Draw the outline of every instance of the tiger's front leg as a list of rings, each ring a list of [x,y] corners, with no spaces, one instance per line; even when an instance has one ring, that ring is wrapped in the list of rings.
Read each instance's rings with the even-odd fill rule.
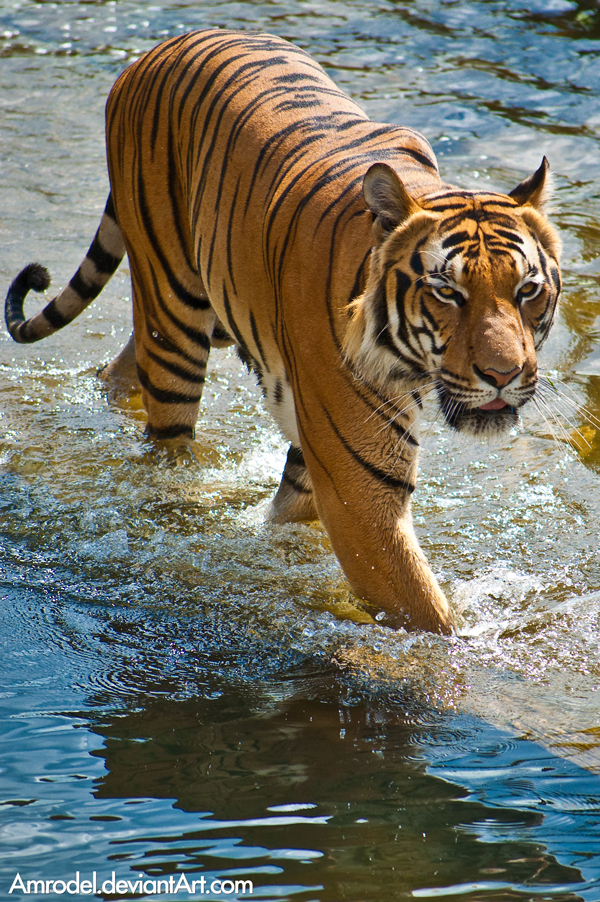
[[[453,633],[454,621],[448,603],[419,545],[413,530],[410,501],[410,488],[395,485],[393,480],[386,481],[382,473],[370,472],[365,468],[368,458],[361,448],[352,449],[350,455],[331,453],[331,444],[312,435],[305,451],[308,467],[315,490],[316,505],[337,557],[354,593],[382,609],[399,626],[449,634]]]
[[[296,404],[299,437],[317,511],[330,539],[335,553],[353,591],[385,612],[397,625],[445,634],[453,633],[454,622],[448,603],[419,545],[413,529],[410,498],[416,482],[418,446],[418,405],[411,403],[412,396],[409,392],[400,404],[405,413],[380,403],[368,387],[357,383],[350,372],[342,367],[329,368],[316,357],[302,359],[298,356],[295,369],[302,387],[302,402]]]
[[[337,555],[353,589],[359,596],[372,601],[377,600],[398,624],[446,633],[452,632],[452,618],[445,598],[419,546],[412,527],[409,494],[401,491],[381,492],[365,485],[366,499],[355,514],[352,494],[340,505],[336,490],[331,495],[322,488],[320,499],[321,515]],[[269,512],[269,520],[276,523],[310,521],[319,517],[311,480],[302,451],[292,444],[289,450],[281,482]],[[358,486],[361,475],[356,473],[354,488]]]

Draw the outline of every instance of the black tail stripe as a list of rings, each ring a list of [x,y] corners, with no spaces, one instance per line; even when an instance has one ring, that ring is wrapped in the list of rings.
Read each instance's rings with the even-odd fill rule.
[[[101,244],[97,233],[86,255],[94,264],[98,272],[107,275],[113,275],[120,263],[122,258],[114,256],[104,249]]]
[[[89,302],[93,300],[99,295],[103,288],[103,284],[89,284],[82,277],[80,268],[70,280],[70,287],[79,295],[81,299]],[[63,325],[70,321],[69,320],[65,320]]]
[[[43,312],[45,317],[54,329],[58,330],[69,324],[71,322],[71,318],[66,317],[57,309],[55,298],[46,307]]]

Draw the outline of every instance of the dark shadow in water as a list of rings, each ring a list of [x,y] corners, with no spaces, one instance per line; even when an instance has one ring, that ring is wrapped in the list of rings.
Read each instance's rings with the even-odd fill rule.
[[[135,839],[116,842],[113,857],[124,862],[135,853],[135,868],[148,868],[153,874],[171,874],[182,856],[173,854],[173,844],[185,841],[184,869],[197,874],[214,867],[214,844],[227,838],[235,849],[228,864],[258,869],[272,859],[284,873],[260,874],[259,885],[307,887],[300,897],[330,902],[455,896],[456,891],[462,900],[557,900],[561,902],[595,898],[589,884],[600,874],[599,846],[600,779],[558,759],[532,742],[514,740],[475,719],[410,709],[390,711],[359,704],[340,704],[336,674],[259,683],[252,689],[232,689],[214,699],[153,700],[140,709],[97,724],[93,729],[105,738],[105,747],[96,754],[104,758],[109,772],[95,787],[98,799],[172,799],[176,808],[201,814],[197,830],[182,836],[145,836],[143,824]],[[151,843],[142,863],[134,846]],[[224,866],[227,853],[218,852]]]

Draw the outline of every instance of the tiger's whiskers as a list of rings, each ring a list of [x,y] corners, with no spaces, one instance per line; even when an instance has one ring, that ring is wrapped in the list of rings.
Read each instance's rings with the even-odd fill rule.
[[[581,430],[570,418],[574,414],[581,416],[584,420],[596,429],[600,429],[600,419],[583,406],[573,391],[564,382],[546,377],[541,377],[538,384],[538,390],[534,398],[535,405],[548,426],[553,437],[557,441],[561,440],[566,444],[577,449],[578,442],[590,448],[592,447],[588,439]],[[544,411],[550,415],[560,434],[560,439],[558,439]],[[571,430],[570,434],[561,422],[552,405],[556,406],[559,415],[564,418]]]

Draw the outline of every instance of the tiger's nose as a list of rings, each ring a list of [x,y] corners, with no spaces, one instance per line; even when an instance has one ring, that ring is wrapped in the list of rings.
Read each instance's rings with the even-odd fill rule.
[[[485,380],[499,388],[505,386],[519,375],[522,371],[523,367],[517,367],[509,372],[502,372],[491,369],[483,370],[483,376],[488,378]]]

